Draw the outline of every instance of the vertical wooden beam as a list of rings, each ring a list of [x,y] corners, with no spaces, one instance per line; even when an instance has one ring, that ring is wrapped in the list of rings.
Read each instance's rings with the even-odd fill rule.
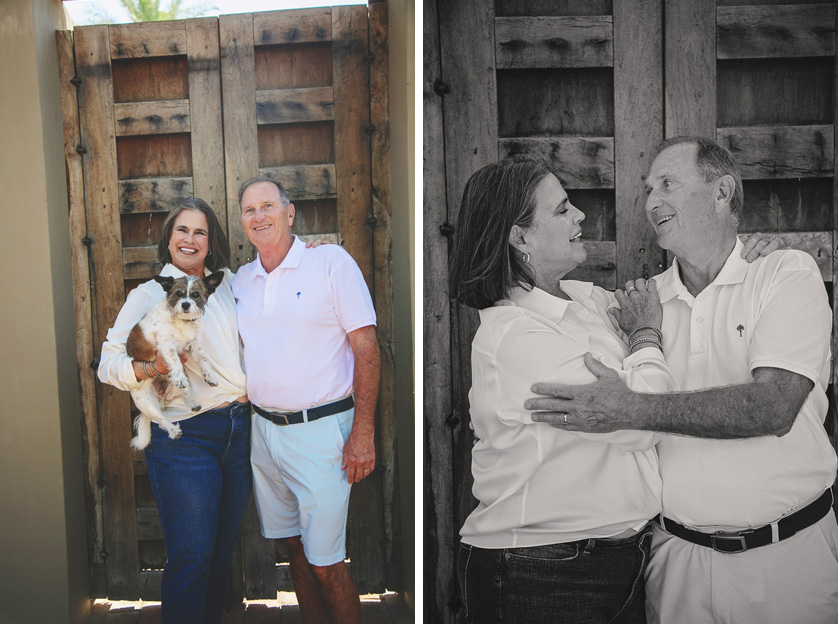
[[[447,222],[445,153],[444,145],[442,72],[440,54],[438,0],[424,0],[423,15],[423,238],[423,427],[424,567],[424,617],[427,622],[451,623],[457,620],[446,606],[452,590],[449,574],[454,564],[454,537],[458,528],[453,526],[453,467],[450,429],[446,420],[452,412],[451,311],[447,285],[448,263],[448,239],[440,233],[440,227]]]
[[[115,320],[125,298],[121,257],[121,235],[118,198],[109,35],[107,26],[91,26],[75,29],[77,72],[81,82],[78,88],[81,145],[85,151],[82,160],[84,175],[86,217],[91,244],[90,251],[91,263],[90,280],[96,294],[94,304],[95,316],[93,344],[100,345]],[[97,384],[97,399],[101,421],[100,438],[104,474],[100,478],[104,480],[104,552],[107,574],[109,599],[139,599],[139,565],[134,488],[133,459],[129,445],[132,434],[128,394],[108,384]]]
[[[224,139],[224,150],[227,205],[227,225],[231,250],[230,269],[236,271],[241,266],[255,259],[255,249],[243,232],[241,227],[237,193],[240,186],[244,181],[259,174],[259,163],[256,112],[256,87],[252,14],[221,15],[219,22]]]
[[[838,106],[834,106],[838,95],[838,51],[834,59],[833,84],[833,133],[834,139],[832,213],[832,244],[833,256],[832,279],[832,301],[833,319],[831,377],[833,400],[833,407],[838,405],[838,373],[836,369],[835,361],[838,356],[838,255],[836,251],[838,247]],[[832,419],[831,428],[833,433],[832,442],[834,447],[838,453],[838,410],[834,409],[826,416]],[[838,33],[838,11],[836,11],[836,17],[835,28]],[[835,500],[833,508],[838,512],[838,500]],[[838,484],[838,477],[835,483]]]
[[[226,232],[228,227],[224,159],[224,132],[222,124],[222,108],[218,18],[186,19],[187,56],[191,134],[193,195],[205,200],[214,211]],[[237,209],[232,212],[237,216]]]
[[[395,385],[394,320],[392,242],[389,94],[388,9],[386,2],[369,3],[370,109],[370,121],[374,130],[371,135],[371,193],[372,199],[374,300],[378,321],[377,333],[381,349],[381,370],[377,425],[379,444],[377,471],[381,478],[384,531],[384,546],[388,588],[403,587],[401,543],[394,544],[395,537],[401,533],[400,506],[395,494],[396,472],[397,413]]]
[[[656,236],[645,215],[645,178],[652,160],[653,149],[663,138],[662,32],[663,8],[659,0],[626,0],[614,3],[614,120],[616,220],[616,244],[617,286],[622,287],[626,280],[642,276],[647,278],[662,271],[664,267],[664,254],[658,246]]]
[[[370,138],[373,132],[370,120],[370,68],[368,62],[369,23],[366,6],[332,7],[332,55],[334,106],[334,129],[338,227],[341,242],[359,265],[374,298],[378,298],[378,287],[373,278],[372,216]],[[381,475],[375,473],[352,487],[347,535],[347,546],[352,576],[362,593],[383,589],[385,561],[382,491]]]
[[[665,138],[686,134],[703,136],[715,139],[717,114],[716,85],[716,0],[696,0],[691,2],[667,2],[664,9],[665,113]]]
[[[96,398],[96,376],[91,364],[99,357],[94,350],[94,325],[88,247],[85,243],[88,231],[85,210],[82,159],[76,148],[82,143],[79,132],[79,115],[76,87],[72,81],[76,75],[72,31],[55,31],[58,54],[62,117],[69,201],[69,215],[72,271],[75,288],[74,305],[81,404],[84,420],[82,429],[83,439],[85,501],[91,595],[104,598],[107,594],[107,584],[105,562],[102,556],[104,548],[104,525],[102,491],[96,481],[102,475]]]

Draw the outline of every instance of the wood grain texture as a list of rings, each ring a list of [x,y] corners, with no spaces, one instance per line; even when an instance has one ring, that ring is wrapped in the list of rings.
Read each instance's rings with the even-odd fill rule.
[[[831,229],[832,217],[832,190],[833,182],[831,178],[794,178],[786,179],[748,180],[743,181],[745,204],[740,219],[739,229],[746,231],[787,232],[822,231]]]
[[[664,46],[665,115],[664,138],[687,134],[715,138],[716,120],[716,62],[715,41],[716,11],[715,0],[696,0],[692,2],[669,3],[664,14],[664,30],[666,34]]]
[[[373,130],[370,120],[370,71],[367,63],[369,30],[366,6],[332,7],[332,60],[335,115],[334,123],[336,184],[339,230],[343,245],[359,266],[373,297],[376,293],[374,278],[372,234],[370,223],[372,214],[370,137]],[[352,576],[361,592],[375,591],[384,585],[385,556],[379,537],[384,534],[381,482],[377,475],[373,475],[353,487],[347,534],[347,550],[352,563]],[[380,430],[375,438],[380,445]]]
[[[192,174],[191,138],[188,133],[175,134],[126,136],[116,137],[117,173],[119,179],[126,179],[148,177],[186,177]]]
[[[615,56],[614,87],[614,120],[616,219],[616,284],[624,284],[626,280],[655,275],[664,269],[665,255],[657,244],[657,238],[646,217],[645,210],[646,195],[644,186],[646,174],[651,163],[654,148],[662,140],[663,118],[662,30],[663,18],[661,3],[650,0],[624,0],[615,4],[614,25]]]
[[[114,126],[116,136],[150,135],[154,134],[183,133],[190,131],[189,100],[171,100],[159,102],[147,102],[115,103],[114,108]]]
[[[524,17],[495,17],[495,39],[497,68],[607,67],[613,65],[613,27],[611,15],[594,16]]]
[[[545,16],[552,15],[559,16],[582,15],[611,15],[613,11],[612,0],[496,0],[496,16]]]
[[[191,129],[191,148],[193,195],[206,201],[216,215],[223,230],[228,231],[228,212],[224,162],[224,130],[222,122],[222,103],[218,20],[214,18],[186,20],[188,55],[189,105],[192,122]],[[231,210],[237,219],[237,209]]]
[[[257,122],[263,124],[305,122],[329,120],[334,119],[333,91],[331,87],[316,87],[312,88],[264,91],[256,92]]]
[[[338,188],[335,165],[305,165],[301,166],[293,166],[262,168],[258,171],[260,175],[267,175],[277,180],[285,189],[292,202],[299,200],[327,198],[336,197]],[[339,199],[338,201],[338,211],[341,207]]]
[[[438,90],[443,78],[440,55],[438,1],[434,0],[423,0],[423,178],[422,225],[423,279],[423,344],[423,458],[424,556],[423,560],[424,616],[427,621],[449,624],[457,621],[456,616],[448,607],[450,599],[457,595],[451,580],[451,573],[454,569],[455,536],[460,526],[454,526],[453,491],[454,477],[450,427],[446,424],[452,413],[451,305],[448,294],[448,239],[440,232],[440,227],[449,222],[446,192],[443,109],[444,95]]]
[[[193,179],[189,177],[166,178],[148,178],[120,180],[118,184],[118,189],[120,202],[119,209],[122,214],[154,212],[168,212],[179,204],[182,200],[193,196]]]
[[[171,21],[115,25],[109,26],[110,40],[110,56],[114,59],[179,55],[186,54],[187,44],[185,24],[184,19]]]
[[[610,137],[529,137],[527,138],[505,138],[498,141],[498,149],[500,159],[515,153],[527,153],[541,158],[547,161],[551,169],[557,176],[565,189],[614,188],[614,139]]]
[[[284,124],[272,124],[259,126],[257,130],[259,153],[259,167],[265,167],[314,164],[333,164],[335,160],[335,130],[334,123],[330,121]]]
[[[402,573],[403,557],[394,540],[401,534],[400,507],[396,492],[397,466],[397,417],[395,363],[395,336],[392,231],[390,127],[389,106],[389,69],[388,8],[386,3],[369,4],[369,55],[371,59],[370,70],[370,122],[374,130],[370,136],[371,164],[371,185],[373,244],[374,303],[377,315],[377,334],[381,351],[381,368],[377,424],[379,442],[377,471],[381,479],[382,506],[384,521],[384,558],[387,571],[386,587],[403,587]]]
[[[160,273],[164,265],[157,260],[157,245],[151,245],[149,246],[127,247],[123,248],[122,253],[123,274],[125,279],[136,279],[147,280]]]
[[[298,46],[283,45],[269,46],[259,46],[255,49],[254,56],[257,90],[319,87],[332,85],[332,43],[327,42]]]
[[[835,285],[838,281],[838,252],[833,257],[832,268],[833,284],[832,297],[833,325],[831,349],[832,361],[830,379],[832,384],[830,392],[835,406],[838,399],[838,374],[835,363],[835,358],[838,353],[838,299],[835,292]],[[838,176],[833,175],[832,184],[831,210],[832,220],[832,249],[836,251],[836,242],[838,242]],[[831,121],[834,131],[838,126],[838,107],[834,105],[838,98],[838,53],[833,60],[832,89],[833,114]],[[831,430],[831,442],[838,453],[838,414],[835,409],[831,409],[831,415],[826,415],[832,421],[825,423],[827,430]],[[833,146],[833,164],[838,160],[838,140]],[[838,514],[838,501],[834,501],[833,508]],[[832,23],[838,25],[838,18]],[[838,475],[835,482],[838,484]]]
[[[187,60],[185,56],[170,56],[166,57],[157,57],[118,59],[112,61],[112,70],[114,97],[114,102],[133,102],[189,99],[189,92]]]
[[[330,8],[324,8],[259,12],[253,14],[253,40],[255,45],[288,44],[293,44],[330,41],[332,37],[332,20]]]
[[[94,314],[90,282],[89,249],[84,243],[87,232],[87,221],[85,212],[82,158],[76,148],[81,144],[78,103],[75,85],[70,82],[76,74],[72,31],[56,31],[56,36],[64,144],[64,156],[67,174],[72,273],[74,286],[74,309],[81,406],[83,415],[82,442],[86,526],[91,596],[105,596],[107,591],[105,563],[102,554],[104,547],[103,500],[102,491],[96,483],[101,471],[101,464],[96,397],[96,376],[90,364],[98,357],[94,347]]]
[[[238,190],[244,181],[258,175],[259,165],[255,95],[256,85],[254,59],[252,14],[220,16],[219,22],[224,138],[225,174],[227,202],[227,227],[231,251],[230,268],[234,271],[255,258],[255,250],[241,229]]]
[[[117,267],[121,253],[112,93],[109,51],[108,26],[91,26],[75,29],[77,72],[81,80],[78,90],[81,142],[87,151],[82,158],[85,188],[85,208],[89,235],[91,239],[91,281],[95,290],[93,345],[100,345],[124,302],[123,274]],[[139,595],[139,565],[137,545],[133,466],[129,443],[132,436],[128,394],[106,384],[97,384],[97,403],[101,417],[100,444],[102,455],[105,540],[103,554],[107,572],[107,595],[114,599],[137,599]]]
[[[717,55],[718,59],[834,56],[836,47],[836,17],[835,4],[814,4],[771,6],[741,6],[719,7],[717,13]]]
[[[567,279],[572,279],[591,282],[605,289],[612,290],[618,287],[616,258],[617,246],[615,242],[609,241],[590,242],[586,241],[585,246],[588,256],[585,262],[580,265],[566,276]]]
[[[730,150],[740,165],[743,179],[789,178],[812,177],[832,177],[834,169],[834,134],[832,125],[812,125],[808,126],[756,126],[732,128],[718,128],[718,142]]]

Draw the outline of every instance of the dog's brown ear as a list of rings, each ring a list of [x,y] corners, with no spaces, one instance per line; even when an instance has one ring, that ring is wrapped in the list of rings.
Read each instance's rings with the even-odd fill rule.
[[[163,288],[166,293],[171,289],[174,282],[174,278],[170,276],[166,277],[159,275],[153,277],[153,279],[160,284]]]
[[[224,277],[224,270],[219,270],[207,276],[203,279],[207,292],[207,296],[211,295],[221,283]]]

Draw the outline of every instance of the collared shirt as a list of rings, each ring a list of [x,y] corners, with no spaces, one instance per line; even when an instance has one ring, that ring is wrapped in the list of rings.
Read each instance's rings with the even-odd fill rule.
[[[198,363],[191,356],[183,366],[190,383],[190,396],[206,411],[222,403],[233,401],[246,393],[245,378],[241,364],[235,304],[231,288],[232,272],[224,268],[225,276],[222,282],[208,299],[201,330],[204,350],[210,362],[210,366],[220,384],[215,387],[209,386],[204,380]],[[131,330],[150,309],[165,297],[165,293],[161,285],[151,280],[140,285],[130,292],[102,346],[98,375],[99,380],[129,392],[139,386],[132,365],[132,359],[126,352],[126,340]],[[163,413],[174,422],[196,415],[187,406],[183,398],[179,397],[168,404]],[[166,264],[161,272],[161,276],[181,277],[186,275],[171,264]]]
[[[353,392],[354,358],[347,334],[357,329],[376,324],[376,317],[371,298],[361,271],[348,253],[339,245],[323,245],[307,250],[304,242],[295,236],[294,243],[281,264],[270,273],[266,272],[259,258],[240,268],[233,283],[240,333],[243,343],[248,395],[253,404],[266,408],[288,411],[300,410],[341,399]]]
[[[666,360],[684,391],[751,382],[754,369],[761,367],[781,368],[807,377],[815,384],[788,434],[782,437],[768,436],[736,440],[715,440],[666,435],[658,445],[664,489],[663,494],[664,515],[693,527],[743,528],[764,525],[817,498],[836,478],[836,457],[823,427],[827,406],[826,390],[830,368],[830,339],[832,320],[821,275],[813,259],[804,252],[789,250],[773,252],[749,265],[741,256],[742,243],[738,241],[716,279],[694,298],[681,281],[677,261],[656,279],[663,306],[663,343]]]
[[[678,388],[658,348],[644,348],[629,356],[624,337],[606,312],[615,296],[587,282],[561,281],[561,287],[573,300],[568,302],[540,290],[513,289],[510,298],[480,312],[481,324],[472,343],[472,388],[469,395],[471,420],[477,440],[472,450],[473,492],[479,503],[460,531],[465,543],[484,548],[536,546],[588,538],[611,537],[647,521],[660,511],[660,482],[654,445],[659,436],[648,432],[624,431],[607,434],[579,434],[533,421],[523,402],[532,395],[531,386],[537,381],[584,385],[596,379],[582,361],[588,350],[615,371],[635,390],[649,392],[673,391]]]

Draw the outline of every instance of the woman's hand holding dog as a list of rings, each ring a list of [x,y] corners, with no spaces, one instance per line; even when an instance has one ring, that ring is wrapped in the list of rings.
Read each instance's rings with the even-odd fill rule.
[[[137,360],[133,360],[132,364],[137,381],[141,381],[155,376],[146,374],[146,370],[153,369],[162,376],[167,375],[170,370],[160,352],[155,351],[155,359],[151,362],[146,364],[146,369],[142,367],[143,362]],[[181,351],[178,355],[182,363],[186,363],[188,359],[188,353]]]

